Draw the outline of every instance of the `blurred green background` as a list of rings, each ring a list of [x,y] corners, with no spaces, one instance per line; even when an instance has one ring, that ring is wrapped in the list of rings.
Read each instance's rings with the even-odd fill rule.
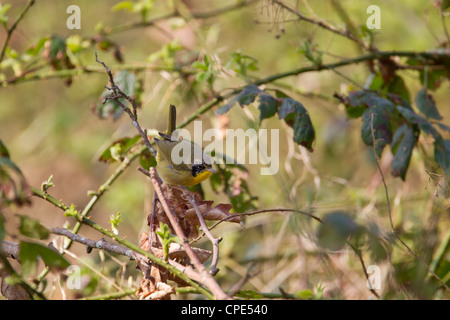
[[[343,210],[365,225],[374,219],[386,232],[390,230],[385,196],[371,147],[365,146],[360,137],[361,120],[348,120],[344,108],[332,95],[356,88],[347,79],[332,71],[308,73],[280,80],[276,86],[298,100],[307,108],[316,131],[315,151],[310,153],[294,144],[291,129],[275,117],[259,122],[259,110],[254,106],[233,108],[220,120],[211,111],[200,117],[204,127],[220,128],[221,121],[229,121],[228,128],[280,128],[280,172],[274,176],[260,176],[258,165],[248,165],[248,184],[252,195],[257,196],[257,208],[293,208],[313,211],[319,218],[330,211]],[[22,170],[30,185],[37,187],[51,175],[56,186],[48,191],[57,199],[81,209],[90,201],[87,190],[96,190],[111,174],[118,165],[98,162],[98,156],[116,139],[137,134],[128,117],[123,116],[116,121],[99,118],[91,112],[91,105],[97,103],[107,81],[106,73],[94,72],[74,76],[70,87],[60,78],[26,81],[0,88],[0,137],[9,149],[12,159]],[[239,50],[257,60],[258,71],[249,71],[250,77],[261,78],[311,64],[298,52],[303,39],[310,39],[324,54],[324,62],[332,62],[338,57],[353,57],[361,54],[354,43],[311,24],[298,21],[294,16],[273,7],[269,1],[257,1],[247,7],[210,18],[181,23],[178,18],[160,22],[155,26],[113,33],[108,37],[119,45],[126,66],[145,65],[149,56],[178,36],[181,45],[190,51],[214,56],[215,63],[225,68],[231,54]],[[266,213],[246,218],[245,229],[236,224],[222,224],[214,233],[222,236],[219,281],[228,289],[244,275],[248,261],[258,261],[259,273],[247,283],[246,288],[267,292],[279,291],[294,292],[309,289],[315,292],[323,287],[326,296],[353,299],[366,299],[370,295],[357,257],[349,250],[327,254],[317,247],[314,238],[317,223],[297,214]],[[369,5],[376,4],[381,8],[381,30],[376,31],[375,44],[379,50],[403,50],[424,51],[435,48],[446,39],[436,1],[423,0],[405,1],[285,1],[292,6],[298,3],[298,11],[342,29],[345,25],[336,5],[343,8],[355,26],[364,25],[369,15],[365,12]],[[389,192],[395,225],[403,232],[409,244],[421,252],[415,245],[428,236],[427,230],[435,216],[432,209],[434,196],[438,189],[425,170],[434,171],[437,167],[432,161],[431,137],[422,135],[419,150],[414,151],[405,182],[390,175],[391,152],[386,149],[381,160]],[[81,10],[81,30],[67,30],[66,23],[68,2],[41,0],[32,7],[13,35],[10,44],[19,54],[47,35],[93,37],[100,23],[105,27],[122,25],[131,21],[139,21],[139,14],[110,10],[118,1],[75,1]],[[141,126],[164,131],[169,103],[176,104],[180,122],[205,103],[208,97],[202,85],[192,88],[174,72],[141,71],[137,73],[143,84],[142,107],[139,111]],[[92,211],[92,220],[108,227],[110,215],[121,211],[120,234],[137,243],[140,232],[147,230],[146,221],[151,205],[153,190],[147,179],[137,171],[139,165],[136,161],[111,187]],[[17,219],[13,213],[25,214],[38,218],[47,226],[58,227],[71,220],[45,201],[35,198],[31,207],[11,208],[6,217],[9,236],[17,235]],[[94,51],[114,71],[121,67],[111,53],[94,48],[84,49],[78,56],[80,65],[96,67]],[[438,108],[448,125],[450,92],[447,80],[433,94]],[[360,85],[364,85],[370,73],[365,63],[337,70]],[[185,1],[183,7],[195,12],[204,12],[230,4],[235,1]],[[223,72],[214,84],[214,89],[219,93],[246,83],[229,72]],[[414,70],[399,71],[413,98],[421,87]],[[439,216],[434,249],[449,226],[448,206]],[[391,263],[382,261],[384,294],[389,293],[393,273]],[[225,194],[212,192],[209,182],[204,182],[205,198],[220,203],[230,202]],[[72,251],[93,265],[102,263],[96,251],[87,257],[81,245],[74,245]],[[149,19],[170,11],[166,1],[155,1]],[[14,1],[8,13],[11,22],[20,14],[27,1]],[[391,260],[414,261],[404,249],[397,248]],[[79,233],[96,240],[101,236],[84,226]],[[404,289],[392,289],[392,298],[404,298]],[[126,273],[139,280],[139,274],[130,263]],[[111,263],[108,276],[120,269],[118,264]],[[13,77],[12,71],[4,69],[5,78]],[[199,245],[209,249],[209,243],[204,239]],[[377,264],[367,255],[366,265]],[[436,297],[434,290],[423,297]],[[6,36],[2,30],[0,43]],[[441,132],[448,139],[450,134]]]

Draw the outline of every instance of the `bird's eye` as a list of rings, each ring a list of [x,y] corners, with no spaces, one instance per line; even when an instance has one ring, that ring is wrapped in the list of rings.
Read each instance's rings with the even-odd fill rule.
[[[203,164],[199,164],[197,165],[193,165],[192,168],[192,176],[195,177],[200,173],[205,170],[205,166]]]

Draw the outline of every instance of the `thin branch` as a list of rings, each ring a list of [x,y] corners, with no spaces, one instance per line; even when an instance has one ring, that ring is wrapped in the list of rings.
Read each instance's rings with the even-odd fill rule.
[[[217,265],[219,256],[219,242],[223,239],[221,238],[214,238],[214,237],[209,230],[204,219],[202,214],[199,209],[195,201],[187,192],[183,190],[183,192],[186,197],[194,209],[196,213],[203,231],[211,242],[213,246],[213,255],[209,273],[213,276],[214,276],[218,273],[219,269],[217,269]]]
[[[227,293],[230,296],[234,296],[242,287],[247,281],[257,275],[259,272],[258,270],[253,272],[250,271],[255,267],[256,263],[257,262],[252,261],[249,265],[246,270],[246,272],[242,278],[234,285],[233,286]]]
[[[179,12],[175,10],[173,11],[146,21],[144,21],[129,23],[109,28],[109,30],[105,30],[105,34],[113,34],[121,32],[128,31],[138,28],[143,28],[153,26],[162,21],[179,16]],[[219,8],[203,12],[191,13],[191,17],[194,19],[204,19],[211,18],[236,10],[243,8],[260,0],[248,0],[246,1],[236,1],[236,3]]]
[[[369,49],[360,39],[355,36],[348,30],[343,31],[338,29],[333,26],[328,24],[323,21],[319,21],[305,16],[296,10],[288,6],[281,1],[276,0],[272,0],[273,3],[294,14],[301,20],[314,24],[326,30],[344,37],[356,43],[363,48],[367,50]]]
[[[352,249],[358,257],[365,275],[367,281],[370,281],[369,274],[367,273],[367,269],[364,262],[361,251],[354,246],[348,241],[347,242],[347,243]],[[368,287],[369,291],[371,291],[375,296],[375,297],[379,299],[380,297],[379,295],[374,288]]]
[[[5,54],[7,48],[11,37],[13,33],[17,26],[31,7],[35,2],[35,0],[30,0],[22,12],[12,26],[7,31],[7,33],[5,39],[0,55],[0,62],[3,61]]]
[[[111,85],[111,89],[115,95],[106,99],[113,100],[118,103],[121,108],[127,113],[132,121],[133,126],[137,129],[150,153],[154,156],[156,155],[156,151],[152,147],[147,135],[147,131],[144,129],[142,129],[138,121],[137,114],[137,106],[136,101],[127,95],[115,84],[113,76],[111,71],[104,62],[98,60],[97,52],[96,54],[95,52],[96,62],[100,64],[104,67],[109,78]],[[132,106],[132,110],[126,106],[118,99],[125,98]]]
[[[390,221],[391,230],[393,234],[398,240],[415,258],[417,260],[423,264],[428,271],[428,272],[432,274],[435,279],[438,280],[447,291],[450,291],[449,287],[446,284],[429,266],[426,262],[413,251],[400,237],[397,233],[394,227],[393,223],[389,197],[387,185],[385,181],[384,175],[381,168],[380,163],[379,165],[380,160],[376,151],[376,143],[379,141],[375,139],[373,124],[374,113],[371,113],[371,132],[373,145],[373,149],[376,160],[377,167],[382,179],[382,182],[384,187],[386,200],[387,204],[389,221]]]
[[[107,251],[108,252],[120,255],[124,255],[133,260],[137,260],[133,253],[129,248],[124,248],[111,243],[102,238],[98,242],[81,236],[77,234],[73,233],[67,229],[63,228],[52,228],[50,233],[54,234],[64,236],[72,241],[80,243],[86,246],[88,251],[92,250],[94,248]]]

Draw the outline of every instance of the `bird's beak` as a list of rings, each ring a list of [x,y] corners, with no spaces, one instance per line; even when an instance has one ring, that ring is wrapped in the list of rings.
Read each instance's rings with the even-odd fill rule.
[[[210,168],[205,169],[213,173],[217,173],[216,172],[212,167],[208,167]]]

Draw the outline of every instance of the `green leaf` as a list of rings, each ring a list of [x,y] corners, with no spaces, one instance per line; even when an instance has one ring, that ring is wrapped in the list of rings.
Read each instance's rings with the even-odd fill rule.
[[[410,103],[411,101],[410,95],[408,90],[404,81],[400,76],[396,75],[395,75],[392,80],[388,83],[387,88],[387,92],[398,95],[399,96]]]
[[[443,119],[441,115],[439,113],[436,107],[433,97],[429,94],[428,94],[426,89],[422,88],[418,93],[415,101],[417,106],[421,113],[425,115],[428,119],[429,118],[437,120],[441,120]]]
[[[340,211],[336,211],[326,215],[323,219],[323,224],[320,224],[318,228],[317,234],[319,245],[330,250],[336,251],[342,249],[346,243],[347,239],[352,235],[357,232],[360,228],[348,214],[344,212]]]
[[[126,10],[130,12],[133,12],[134,3],[131,1],[123,1],[118,3],[111,8],[112,11]]]
[[[21,241],[20,244],[19,257],[21,262],[22,268],[22,274],[26,276],[32,274],[35,270],[37,262],[38,257],[41,257],[47,267],[58,269],[62,269],[66,268],[70,265],[68,261],[61,256],[58,252],[56,252],[49,248],[40,244],[36,243]]]
[[[36,43],[32,46],[26,50],[26,54],[33,56],[36,56],[41,50],[44,46],[46,42],[47,40],[48,42],[48,37],[43,37]]]
[[[300,48],[298,49],[298,53],[303,54],[303,56],[311,62],[316,65],[321,65],[322,63],[322,57],[323,53],[316,50],[314,45],[308,40],[304,39],[301,44]]]
[[[215,113],[219,115],[224,114],[227,112],[237,103],[242,107],[251,103],[255,101],[256,97],[263,92],[263,91],[259,89],[256,85],[250,85],[246,87],[238,94],[226,104],[219,108]]]
[[[73,203],[64,213],[65,218],[66,217],[69,216],[74,217],[78,217],[76,216],[80,213],[75,209],[75,207]]]
[[[278,107],[278,100],[271,96],[272,95],[265,94],[261,94],[260,93],[259,98],[260,121],[260,122],[264,119],[274,116],[277,111]]]
[[[47,193],[50,188],[55,186],[55,185],[52,180],[53,180],[53,175],[49,175],[51,176],[45,181],[41,184],[41,190],[45,193]]]
[[[50,231],[45,227],[37,220],[23,215],[18,215],[20,219],[20,225],[19,230],[21,234],[26,236],[29,237],[42,240],[47,239],[50,233]]]
[[[7,148],[4,144],[0,138],[0,157],[3,157],[10,158],[10,156],[9,152]]]
[[[375,149],[378,156],[380,156],[385,146],[392,142],[392,128],[389,117],[395,109],[393,108],[393,104],[388,100],[380,98],[379,103],[372,106],[364,112],[362,116],[363,124],[361,130],[362,141],[371,147],[374,143],[375,138]],[[372,126],[373,128],[373,136],[372,133]]]
[[[117,140],[112,143],[101,155],[98,160],[101,161],[111,163],[116,161],[120,162],[125,154],[133,147],[135,146],[137,142],[142,138],[139,134],[133,137],[125,137]]]
[[[157,163],[157,162],[154,156],[151,155],[149,150],[147,148],[140,154],[139,158],[139,162],[142,168],[146,169],[144,170],[149,170],[151,166],[152,167],[156,167]]]
[[[231,55],[232,59],[227,63],[226,68],[234,70],[241,78],[246,79],[247,77],[247,72],[248,70],[253,71],[257,71],[258,69],[257,65],[256,65],[258,61],[254,57],[244,54],[240,51],[239,51],[231,53]]]
[[[111,224],[111,228],[114,234],[118,235],[119,234],[118,227],[119,223],[122,222],[121,217],[121,213],[119,212],[118,211],[116,215],[112,214],[110,217],[110,219],[109,223]]]
[[[413,124],[417,124],[421,130],[427,134],[431,134],[435,139],[442,136],[439,133],[432,125],[429,121],[417,114],[411,109],[408,109],[404,107],[400,106],[396,106],[397,109],[401,114],[408,122]]]
[[[416,143],[418,136],[412,127],[411,128],[408,124],[404,124],[395,132],[391,148],[394,154],[394,158],[392,164],[392,175],[397,178],[399,175],[404,182],[406,174],[409,165],[413,149]]]
[[[306,289],[306,290],[297,291],[295,294],[295,296],[301,299],[310,299],[314,297],[313,293],[310,289]]]
[[[302,145],[310,151],[312,151],[312,145],[314,141],[315,137],[315,131],[310,118],[308,112],[301,103],[291,98],[285,98],[282,103],[278,111],[279,118],[284,119],[287,124],[293,127],[294,133],[294,141],[298,144]]]
[[[11,8],[11,5],[9,4],[0,4],[0,24],[1,22],[4,27],[6,31],[7,27],[8,16],[6,16],[6,12]]]
[[[442,0],[442,4],[441,7],[443,11],[449,8],[450,6],[450,0]]]
[[[436,162],[439,164],[446,173],[450,173],[450,140],[445,140],[441,138],[439,138],[435,140],[434,145],[434,153]]]
[[[0,139],[0,203],[7,205],[13,203],[19,206],[30,204],[30,190],[23,174],[19,168],[9,157],[9,153],[6,147]]]

